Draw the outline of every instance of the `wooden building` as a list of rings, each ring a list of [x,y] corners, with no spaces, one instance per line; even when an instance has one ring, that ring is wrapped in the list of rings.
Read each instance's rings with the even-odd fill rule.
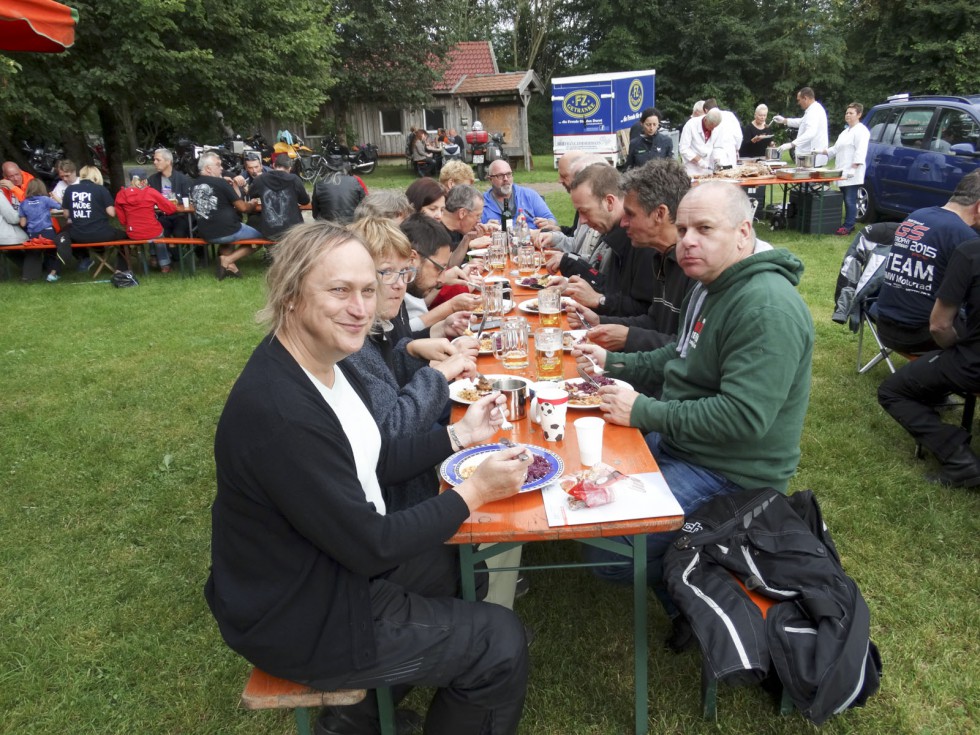
[[[390,108],[375,104],[355,104],[351,106],[349,122],[356,132],[357,141],[375,143],[382,157],[405,157],[406,143],[411,128],[424,127],[431,135],[441,128],[455,128],[463,137],[479,119],[488,133],[501,132],[505,133],[504,150],[507,157],[522,158],[529,168],[531,153],[528,140],[527,106],[532,94],[545,92],[544,85],[533,71],[499,73],[490,41],[460,42],[449,53],[449,63],[442,79],[432,89],[431,103],[420,109]]]

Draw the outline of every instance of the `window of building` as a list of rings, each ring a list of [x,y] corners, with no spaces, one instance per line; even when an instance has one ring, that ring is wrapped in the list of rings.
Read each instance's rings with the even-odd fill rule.
[[[441,108],[436,109],[424,109],[424,126],[426,130],[432,132],[445,127],[445,110]]]
[[[402,118],[400,110],[394,109],[382,109],[380,112],[382,134],[402,134]]]

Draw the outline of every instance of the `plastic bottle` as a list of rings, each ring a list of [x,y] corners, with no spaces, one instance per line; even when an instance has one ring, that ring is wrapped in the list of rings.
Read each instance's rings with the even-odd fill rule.
[[[526,216],[523,211],[523,209],[519,209],[516,221],[516,238],[518,246],[530,244],[531,240],[530,231]]]

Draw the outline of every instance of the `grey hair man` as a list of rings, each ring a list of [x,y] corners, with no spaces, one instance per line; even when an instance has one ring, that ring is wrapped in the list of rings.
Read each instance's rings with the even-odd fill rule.
[[[190,196],[194,206],[198,231],[201,237],[212,243],[227,244],[250,239],[263,239],[261,232],[241,222],[241,215],[256,211],[259,206],[258,199],[246,203],[228,181],[222,177],[222,169],[220,157],[216,153],[209,151],[202,154],[198,162],[200,176],[194,181]],[[252,252],[252,248],[241,248],[234,250],[228,248],[219,253],[219,261],[216,266],[216,275],[219,281],[228,276],[238,279],[241,275],[236,262]]]
[[[480,222],[485,204],[483,196],[474,186],[467,184],[457,184],[450,189],[446,196],[445,208],[442,217],[442,222],[450,232],[452,239],[452,254],[449,260],[450,267],[462,264],[469,250],[490,246],[492,227]]]
[[[180,204],[185,197],[190,198],[190,190],[193,182],[191,178],[173,166],[173,153],[168,148],[157,148],[154,152],[152,161],[156,172],[150,175],[148,179],[148,185],[162,194],[165,198],[174,199]],[[164,237],[190,237],[190,226],[187,212],[179,212],[172,215],[158,213],[157,217],[162,224]]]

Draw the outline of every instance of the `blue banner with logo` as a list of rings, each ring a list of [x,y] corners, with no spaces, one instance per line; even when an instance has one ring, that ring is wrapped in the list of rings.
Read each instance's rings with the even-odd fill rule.
[[[655,100],[655,72],[650,70],[639,72],[620,72],[613,74],[597,74],[553,79],[552,103],[553,107],[553,132],[554,136],[585,134],[612,133],[631,126],[639,120],[643,109],[654,106]]]

